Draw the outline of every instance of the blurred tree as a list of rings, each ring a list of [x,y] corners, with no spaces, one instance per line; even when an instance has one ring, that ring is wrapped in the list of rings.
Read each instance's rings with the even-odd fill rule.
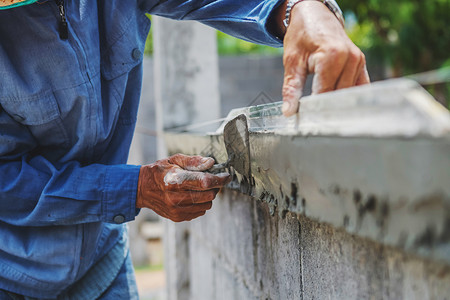
[[[369,69],[378,69],[378,72],[386,67],[390,68],[393,77],[397,77],[436,69],[440,69],[447,74],[444,79],[444,83],[424,85],[428,91],[432,93],[438,101],[450,108],[450,85],[448,78],[450,62],[450,0],[398,0],[394,1],[386,0],[337,0],[346,17],[347,30],[351,39],[366,53]],[[374,72],[370,72],[373,79],[384,79]]]
[[[450,0],[399,0],[395,1],[387,0],[338,0],[339,4],[346,15],[349,35],[355,43],[371,56],[381,58],[389,65],[393,67],[394,76],[399,76],[439,68],[445,63],[450,64]],[[265,46],[252,44],[232,37],[218,31],[218,42],[219,54],[229,55],[250,53],[263,54],[282,54],[282,50]],[[146,49],[146,54],[151,54],[152,50],[151,33],[150,33]]]
[[[151,26],[149,33],[147,37],[146,43],[145,45],[144,54],[149,56],[153,54],[153,26]],[[150,14],[146,14],[146,15],[150,20],[151,22],[151,16]]]
[[[446,61],[450,62],[450,0],[362,0],[358,1],[352,0],[338,0],[339,4],[350,21],[348,32],[354,42],[372,57],[383,58],[384,62],[391,66],[395,77],[407,74],[421,72],[442,67]]]
[[[218,49],[219,55],[240,55],[245,54],[268,55],[282,55],[284,49],[280,48],[275,48],[267,46],[256,44],[241,40],[226,34],[222,32],[218,31],[217,33]]]
[[[350,37],[366,54],[369,68],[373,80],[384,79],[386,67],[392,72],[388,77],[398,77],[441,68],[450,67],[450,0],[337,0],[346,17],[347,31]],[[260,55],[282,55],[282,48],[272,48],[267,46],[257,45],[240,40],[220,32],[217,33],[219,55],[255,54]],[[428,85],[427,89],[443,103],[447,103],[450,108],[450,83],[444,84]],[[147,55],[152,54],[152,41],[150,32],[145,51]]]

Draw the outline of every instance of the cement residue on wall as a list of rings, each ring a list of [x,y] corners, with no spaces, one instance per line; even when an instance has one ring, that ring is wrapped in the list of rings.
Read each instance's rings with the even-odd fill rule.
[[[236,192],[225,190],[215,202],[212,210],[204,217],[192,222],[189,245],[191,258],[189,263],[191,299],[446,299],[450,293],[450,267],[438,264],[409,255],[397,249],[385,246],[324,224],[320,224],[305,217],[289,213],[283,219],[277,214],[271,215],[267,204]]]
[[[277,210],[282,217],[288,212],[293,212],[373,240],[385,245],[394,246],[417,255],[450,264],[450,242],[449,238],[450,200],[450,116],[449,111],[440,106],[421,88],[412,81],[394,80],[302,99],[303,103],[297,116],[286,118],[281,115],[281,103],[277,103],[239,109],[231,111],[226,121],[216,132],[208,134],[166,134],[166,142],[171,153],[199,154],[214,157],[221,163],[226,162],[227,152],[224,145],[223,130],[228,121],[241,114],[246,114],[249,126],[249,146],[245,150],[250,152],[250,174],[244,174],[236,167],[229,168],[234,180],[228,187],[267,202],[272,214]],[[305,101],[311,105],[304,106]]]

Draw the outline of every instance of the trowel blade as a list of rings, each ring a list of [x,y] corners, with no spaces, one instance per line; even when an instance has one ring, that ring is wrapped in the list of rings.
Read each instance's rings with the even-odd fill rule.
[[[249,179],[251,178],[250,155],[249,134],[247,120],[246,116],[243,113],[230,121],[225,125],[223,133],[225,147],[228,155],[229,164],[239,173]]]

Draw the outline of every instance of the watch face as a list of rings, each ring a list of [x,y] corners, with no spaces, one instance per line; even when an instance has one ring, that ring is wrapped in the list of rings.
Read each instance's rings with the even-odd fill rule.
[[[0,0],[0,9],[6,9],[13,8],[19,6],[30,4],[31,4],[37,1],[38,0]]]

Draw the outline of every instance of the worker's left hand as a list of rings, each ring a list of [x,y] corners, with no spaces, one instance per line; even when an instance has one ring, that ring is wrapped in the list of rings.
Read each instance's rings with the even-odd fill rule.
[[[314,73],[312,93],[316,94],[363,84],[369,83],[370,81],[366,68],[365,56],[357,46],[350,40],[341,24],[333,13],[320,1],[302,1],[294,6],[292,10],[289,24],[284,37],[284,54],[283,61],[285,70],[282,94],[283,98],[283,112],[285,116],[291,116],[299,110],[299,101],[308,74]],[[279,9],[277,20],[278,28],[282,28],[281,22],[284,18],[285,6]]]

